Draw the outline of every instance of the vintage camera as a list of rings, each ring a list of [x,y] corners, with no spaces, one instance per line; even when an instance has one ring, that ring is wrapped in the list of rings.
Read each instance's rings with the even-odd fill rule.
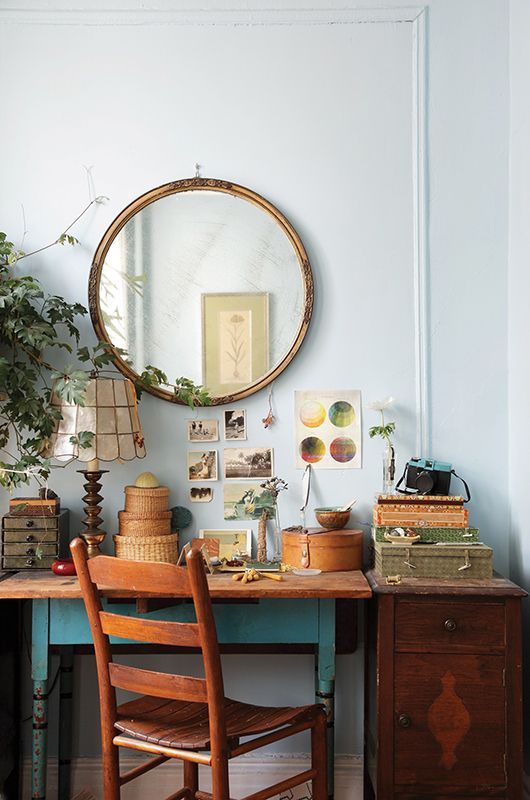
[[[453,474],[452,465],[448,463],[431,459],[411,458],[405,468],[404,474],[397,487],[397,489],[405,478],[405,491],[411,493],[439,495],[449,495],[450,491],[451,475]]]

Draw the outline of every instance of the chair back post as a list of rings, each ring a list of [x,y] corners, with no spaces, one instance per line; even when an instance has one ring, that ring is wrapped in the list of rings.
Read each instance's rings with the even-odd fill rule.
[[[186,558],[201,643],[207,690],[212,766],[212,780],[213,800],[225,800],[229,795],[228,768],[228,749],[223,678],[215,621],[204,566],[202,552],[193,548],[188,554]]]
[[[119,798],[119,773],[118,750],[113,744],[113,739],[115,734],[114,725],[117,717],[116,692],[110,681],[108,664],[112,662],[112,656],[108,637],[102,631],[99,613],[102,609],[101,601],[97,587],[91,579],[88,566],[88,551],[85,542],[78,537],[71,542],[70,546],[83,596],[85,606],[93,637],[98,677],[98,684],[100,700],[100,716],[102,743],[105,797],[114,800],[114,796]]]

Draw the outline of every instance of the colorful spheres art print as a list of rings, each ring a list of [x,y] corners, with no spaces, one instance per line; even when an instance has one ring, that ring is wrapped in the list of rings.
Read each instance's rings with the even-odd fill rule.
[[[339,427],[347,427],[353,423],[355,416],[355,412],[353,407],[348,401],[336,401],[331,406],[328,413],[329,419],[334,426]]]
[[[301,421],[306,427],[312,427],[310,428],[318,427],[323,423],[326,417],[326,409],[319,401],[311,400],[303,404],[299,412]]]
[[[346,463],[352,460],[356,454],[356,445],[350,437],[338,437],[333,440],[330,446],[330,454],[334,460],[340,463]]]
[[[300,455],[305,462],[311,464],[317,463],[324,458],[326,451],[326,447],[323,441],[317,437],[306,437],[300,444]]]

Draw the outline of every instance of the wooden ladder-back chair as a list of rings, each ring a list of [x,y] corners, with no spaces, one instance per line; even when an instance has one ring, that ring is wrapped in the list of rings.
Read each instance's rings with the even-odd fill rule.
[[[187,555],[187,568],[162,563],[129,561],[107,556],[88,558],[86,544],[79,537],[70,544],[94,641],[98,675],[101,719],[104,800],[119,800],[121,786],[171,758],[183,760],[185,786],[165,800],[230,800],[228,763],[230,759],[305,730],[311,730],[311,768],[288,779],[247,796],[242,800],[263,800],[311,780],[314,800],[327,800],[326,757],[326,716],[321,705],[277,708],[254,706],[225,698],[215,622],[201,553],[193,550]],[[109,636],[162,645],[201,648],[205,679],[157,672],[113,663]],[[171,596],[191,595],[195,607],[196,623],[182,623],[125,616],[102,609],[100,588]],[[125,774],[119,775],[119,747],[141,751],[155,756]],[[198,764],[210,766],[212,771],[212,793],[198,790]],[[115,688],[124,689],[142,696],[117,707]],[[250,736],[257,737],[240,745],[240,738]]]

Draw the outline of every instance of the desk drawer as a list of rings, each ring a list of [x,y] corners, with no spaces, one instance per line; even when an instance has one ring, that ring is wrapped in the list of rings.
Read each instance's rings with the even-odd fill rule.
[[[424,651],[439,652],[469,652],[488,651],[503,652],[505,645],[505,609],[503,602],[474,602],[456,601],[448,598],[438,602],[410,601],[401,599],[396,603],[395,626],[396,650],[402,651],[420,652]]]
[[[58,556],[52,555],[38,559],[36,556],[10,556],[2,558],[2,569],[7,570],[36,569],[49,569]]]
[[[10,530],[31,529],[38,529],[48,531],[57,531],[59,526],[59,517],[49,517],[37,516],[29,518],[27,517],[6,517],[3,518],[3,527],[4,531]]]
[[[4,557],[15,556],[36,556],[37,549],[42,556],[57,556],[58,548],[57,543],[43,543],[39,542],[35,543],[25,543],[5,544],[3,550]]]
[[[30,530],[7,530],[3,532],[3,543],[30,543],[47,542],[54,543],[58,541],[58,530],[43,530],[34,529]]]

